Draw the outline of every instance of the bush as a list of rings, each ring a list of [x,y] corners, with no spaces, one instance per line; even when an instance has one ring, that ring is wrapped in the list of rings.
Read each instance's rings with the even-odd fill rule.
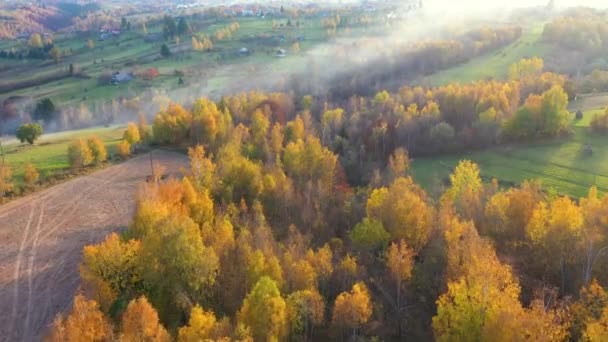
[[[42,127],[38,124],[34,124],[30,123],[28,124],[23,124],[17,129],[16,136],[20,141],[22,143],[27,141],[31,145],[41,136],[43,132]]]
[[[159,73],[157,69],[153,67],[151,67],[147,69],[142,73],[142,78],[145,80],[152,80],[158,77],[159,75]]]
[[[131,145],[133,145],[137,143],[141,140],[141,138],[138,126],[134,123],[129,123],[127,128],[123,134],[123,139],[129,143]]]
[[[28,186],[32,186],[36,184],[38,182],[39,178],[39,173],[37,169],[34,165],[30,164],[25,165],[24,174],[24,183]]]
[[[594,115],[591,121],[591,127],[592,131],[597,133],[604,134],[608,133],[608,109],[605,113],[597,114]]]
[[[94,136],[88,139],[88,145],[92,153],[93,157],[93,162],[95,163],[99,163],[103,162],[107,160],[107,151],[105,146],[101,139],[96,136]]]
[[[89,146],[83,138],[74,140],[69,146],[68,149],[68,155],[70,166],[74,169],[81,168],[90,165],[93,161],[93,154]]]
[[[7,193],[13,190],[12,175],[12,170],[8,165],[4,165],[0,164],[0,198],[4,197]]]
[[[171,52],[168,46],[164,43],[163,43],[161,47],[160,53],[162,57],[169,57],[171,54]]]
[[[127,158],[131,153],[131,146],[128,141],[124,140],[117,145],[117,149],[118,153],[121,158]]]

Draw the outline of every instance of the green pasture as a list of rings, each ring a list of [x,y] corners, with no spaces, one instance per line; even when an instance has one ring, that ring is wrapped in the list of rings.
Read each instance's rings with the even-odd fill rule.
[[[592,115],[601,110],[585,111],[583,120],[573,120],[573,134],[566,138],[544,142],[537,142],[526,144],[505,145],[481,151],[429,158],[423,158],[415,159],[412,164],[412,171],[414,178],[429,190],[434,191],[445,182],[455,166],[460,160],[467,159],[476,162],[480,167],[482,177],[488,180],[494,177],[505,186],[519,184],[525,180],[539,179],[545,189],[553,189],[559,193],[577,198],[586,195],[590,187],[595,185],[600,192],[608,192],[608,136],[599,135],[590,131],[589,125]],[[585,155],[582,149],[587,145],[591,145],[593,152],[591,156]]]
[[[124,127],[113,126],[115,127],[102,127],[48,134],[42,136],[34,145],[22,144],[16,141],[10,141],[4,146],[7,164],[11,166],[16,183],[21,184],[25,165],[32,163],[39,171],[42,178],[46,177],[69,168],[69,164],[67,156],[67,151],[69,143],[74,139],[79,138],[88,138],[95,135],[99,137],[105,144],[110,156],[116,152],[116,146],[122,138]]]
[[[429,76],[427,80],[431,85],[438,86],[456,82],[465,83],[473,81],[491,78],[498,79],[503,79],[507,77],[510,65],[524,58],[535,57],[543,57],[547,47],[540,40],[543,29],[543,25],[536,25],[524,31],[520,39],[502,49],[472,59],[464,64],[444,70]]]

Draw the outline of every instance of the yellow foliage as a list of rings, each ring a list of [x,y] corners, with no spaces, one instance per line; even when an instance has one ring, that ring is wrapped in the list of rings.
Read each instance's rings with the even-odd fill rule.
[[[123,134],[123,139],[132,145],[137,144],[141,139],[141,137],[138,126],[134,123],[130,122],[127,127],[127,128]]]
[[[107,160],[107,151],[105,146],[101,139],[96,136],[92,136],[94,137],[89,138],[87,142],[91,151],[93,156],[93,160],[95,163],[99,163],[103,162]]]
[[[122,158],[126,158],[130,156],[131,152],[131,145],[126,140],[122,140],[117,146],[117,151],[120,157]]]
[[[167,342],[171,341],[171,337],[165,328],[160,324],[157,312],[149,303],[146,298],[142,296],[138,299],[132,300],[128,305],[122,317],[120,335],[119,341],[124,342],[138,342],[142,341],[161,342]]]
[[[35,185],[38,181],[39,179],[39,173],[37,169],[33,164],[29,163],[25,166],[24,171],[24,181],[26,185],[31,186]]]
[[[75,169],[84,167],[89,165],[93,162],[94,158],[93,153],[90,148],[88,144],[84,139],[80,138],[73,141],[68,147],[68,156],[70,163],[71,167]]]
[[[369,319],[372,313],[372,305],[369,292],[366,286],[362,281],[358,283],[354,284],[350,292],[342,292],[336,299],[332,315],[332,324],[339,328],[347,328],[354,329],[368,322]]]
[[[74,299],[73,305],[70,314],[64,319],[61,315],[57,316],[53,323],[49,335],[44,339],[49,342],[61,342],[100,341],[111,340],[112,334],[112,328],[110,324],[99,309],[97,303],[92,300],[87,300],[83,295],[77,295]]]

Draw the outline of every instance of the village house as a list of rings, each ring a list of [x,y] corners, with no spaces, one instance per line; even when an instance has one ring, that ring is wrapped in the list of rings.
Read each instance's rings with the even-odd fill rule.
[[[133,74],[120,71],[122,72],[115,72],[112,77],[112,78],[109,84],[116,85],[127,83],[133,79],[134,78]]]

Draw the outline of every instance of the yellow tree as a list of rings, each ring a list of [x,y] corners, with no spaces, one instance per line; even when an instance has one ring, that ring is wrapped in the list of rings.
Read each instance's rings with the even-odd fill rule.
[[[509,79],[515,80],[527,77],[540,75],[542,73],[544,66],[544,62],[541,58],[535,57],[530,58],[526,58],[522,59],[516,63],[512,64],[509,69]]]
[[[404,240],[401,240],[397,243],[392,243],[388,249],[386,259],[386,265],[390,276],[395,283],[395,287],[397,292],[396,299],[388,297],[389,301],[396,313],[399,330],[399,336],[402,337],[401,314],[404,309],[402,306],[401,297],[401,293],[405,282],[411,278],[414,261],[414,252],[409,248]]]
[[[368,199],[366,208],[368,217],[380,220],[393,239],[404,239],[408,245],[416,252],[420,251],[426,244],[429,240],[432,228],[434,214],[433,209],[426,201],[426,195],[422,189],[413,182],[411,178],[397,178],[388,189],[386,188],[375,189]]]
[[[127,127],[127,128],[123,134],[123,139],[132,145],[136,144],[140,142],[141,138],[138,126],[134,123],[130,122]]]
[[[121,241],[121,238],[115,233],[111,233],[102,243],[95,245],[88,245],[83,248],[83,261],[80,267],[80,275],[84,284],[84,288],[92,293],[94,298],[101,306],[104,311],[108,311],[116,298],[120,295],[129,295],[135,291],[140,284],[141,280],[137,268],[137,259],[141,250],[141,244],[138,240]]]
[[[125,140],[121,140],[121,141],[117,146],[117,152],[120,157],[124,159],[125,158],[129,157],[131,153],[131,145]]]
[[[84,341],[100,341],[111,340],[112,334],[112,327],[98,307],[97,303],[92,300],[87,300],[83,295],[77,295],[74,299],[73,305],[70,313],[65,319],[60,315],[56,317],[53,323],[49,334],[46,339],[48,342],[58,342],[67,341],[71,342]]]
[[[608,196],[604,195],[600,198],[596,188],[592,187],[589,191],[587,198],[582,198],[579,203],[584,216],[584,221],[582,237],[583,252],[585,256],[584,267],[584,283],[588,285],[591,280],[592,272],[595,264],[598,260],[608,249],[608,247],[598,248],[604,245],[608,236]]]
[[[561,275],[561,290],[564,294],[566,282],[566,264],[574,259],[576,246],[580,240],[583,233],[584,216],[580,207],[567,197],[560,197],[550,202],[548,207],[544,202],[540,202],[533,211],[531,218],[526,228],[527,234],[531,242],[543,248],[547,264],[554,260],[558,262],[558,268]]]
[[[287,317],[286,302],[282,297],[275,281],[268,277],[264,276],[259,280],[245,299],[238,315],[239,322],[250,328],[255,341],[277,341],[282,339],[287,333]]]
[[[582,340],[590,342],[600,342],[608,340],[608,307],[605,307],[600,318],[587,323],[583,336]]]
[[[213,189],[213,180],[215,172],[215,165],[211,159],[205,156],[205,148],[201,145],[195,145],[197,146],[188,148],[188,156],[190,159],[190,171],[193,183],[199,188]]]
[[[323,297],[315,290],[305,290],[294,292],[287,297],[287,309],[291,333],[297,335],[302,335],[305,341],[311,340],[314,332],[314,327],[321,325],[323,322],[325,314],[325,303]]]
[[[459,162],[454,171],[450,176],[451,187],[444,193],[443,197],[453,203],[458,211],[468,219],[473,219],[480,204],[480,195],[483,189],[478,165],[468,160],[464,160]]]
[[[195,305],[191,311],[189,320],[187,325],[179,329],[177,341],[182,342],[214,341],[223,340],[229,336],[230,332],[230,322],[226,319],[219,321],[218,322],[213,312],[205,310],[198,305]]]
[[[3,162],[0,166],[0,198],[4,197],[5,196],[7,192],[11,191],[13,187],[12,178],[12,169],[6,164]]]
[[[175,299],[200,301],[206,299],[205,297],[215,281],[218,267],[218,259],[213,249],[203,244],[198,225],[192,221],[189,217],[173,213],[169,217],[159,222],[150,230],[155,233],[145,234],[142,238],[142,246],[138,264],[144,283],[150,294],[149,298],[159,310],[161,316],[166,324],[172,323],[172,319],[182,314],[185,308],[175,305]]]
[[[98,137],[96,136],[92,136],[94,137],[89,138],[87,142],[92,153],[93,157],[93,162],[95,163],[99,163],[103,162],[107,160],[107,151],[105,145],[102,140]]]
[[[356,339],[357,329],[364,324],[367,323],[372,313],[372,305],[369,292],[366,286],[362,281],[358,283],[354,284],[350,292],[342,292],[336,299],[332,314],[332,325],[340,330],[347,329],[352,329],[353,337]]]
[[[93,161],[93,154],[88,144],[84,139],[80,138],[73,141],[68,147],[68,156],[70,163],[71,167],[75,169],[81,168],[90,165]]]
[[[24,172],[24,180],[25,184],[29,186],[33,186],[38,182],[39,178],[39,173],[37,169],[33,164],[29,163],[25,165]]]
[[[132,300],[128,305],[122,317],[119,341],[130,342],[148,341],[155,342],[166,342],[171,341],[171,337],[167,331],[159,321],[158,315],[156,311],[149,303],[146,298],[142,297]]]
[[[390,172],[390,181],[394,181],[396,179],[400,177],[405,177],[410,165],[410,162],[407,150],[403,148],[398,148],[390,155],[388,163],[388,168]]]
[[[595,280],[594,280],[580,290],[579,298],[571,305],[572,319],[572,340],[579,340],[584,332],[585,327],[589,322],[596,321],[600,319],[605,308],[608,308],[608,294],[602,286]]]
[[[30,37],[28,43],[29,46],[33,48],[42,48],[43,46],[43,42],[40,34],[36,33],[33,33]]]

